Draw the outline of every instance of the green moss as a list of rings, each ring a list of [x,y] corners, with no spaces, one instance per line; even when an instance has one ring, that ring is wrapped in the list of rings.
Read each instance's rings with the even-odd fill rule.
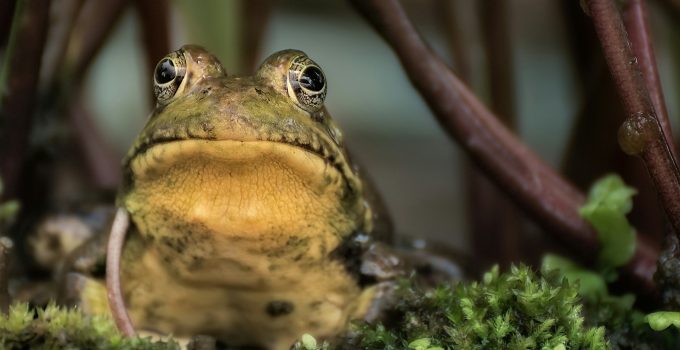
[[[45,309],[34,310],[29,308],[25,303],[11,305],[8,315],[0,315],[0,349],[16,349],[141,349],[156,350],[179,349],[178,344],[173,341],[154,341],[149,338],[125,338],[117,330],[112,321],[108,318],[96,316],[92,317],[83,315],[79,310],[58,307],[53,304],[48,305]]]
[[[456,286],[444,285],[426,292],[407,282],[398,289],[396,310],[399,320],[392,326],[358,324],[359,342],[364,349],[403,349],[416,345],[424,348],[465,349],[609,349],[603,327],[585,328],[576,287],[554,273],[539,277],[526,266],[512,267],[510,272],[501,275],[497,267],[485,274],[481,282],[462,283]]]

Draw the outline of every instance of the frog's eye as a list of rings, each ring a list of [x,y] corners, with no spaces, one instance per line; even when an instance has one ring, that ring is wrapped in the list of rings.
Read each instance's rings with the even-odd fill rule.
[[[319,110],[323,105],[327,90],[326,78],[320,67],[313,61],[304,55],[300,55],[291,59],[289,69],[287,81],[287,87],[290,98],[294,100],[299,107],[309,112],[314,112]]]
[[[186,60],[184,56],[183,50],[178,50],[168,55],[159,61],[154,72],[154,94],[159,104],[165,104],[175,95],[183,80],[186,70]]]

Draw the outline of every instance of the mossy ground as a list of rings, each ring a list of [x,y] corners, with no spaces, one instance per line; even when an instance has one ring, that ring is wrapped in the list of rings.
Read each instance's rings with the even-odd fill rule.
[[[78,310],[58,307],[52,304],[43,309],[33,310],[26,303],[13,304],[8,314],[0,316],[0,349],[101,349],[122,350],[133,349],[156,350],[179,350],[178,344],[171,340],[165,341],[155,341],[148,338],[127,338],[122,336],[109,318],[96,316],[92,317],[86,316]]]
[[[632,303],[622,303],[620,299],[588,301],[585,310],[578,294],[578,285],[570,283],[560,275],[552,272],[536,273],[526,266],[519,266],[501,274],[497,267],[486,273],[480,281],[441,285],[430,289],[422,288],[411,280],[401,281],[384,323],[370,324],[363,322],[353,324],[350,336],[335,344],[318,341],[307,335],[292,348],[300,350],[387,349],[441,350],[448,349],[539,349],[555,350],[578,349],[679,349],[680,343],[677,330],[670,329],[662,333],[653,332],[640,318],[641,314],[633,310]],[[27,304],[13,304],[8,315],[0,315],[0,349],[179,349],[178,344],[172,340],[156,341],[146,338],[124,338],[109,318],[84,316],[79,310],[59,307],[52,304],[43,309],[30,309]]]

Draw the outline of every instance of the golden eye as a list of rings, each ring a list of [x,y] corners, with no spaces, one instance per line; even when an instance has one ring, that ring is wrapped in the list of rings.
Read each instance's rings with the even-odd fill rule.
[[[323,105],[327,90],[327,85],[325,76],[321,68],[313,61],[304,55],[293,57],[290,62],[287,84],[289,96],[294,100],[299,107],[309,112],[314,112],[319,110]]]
[[[174,97],[184,78],[186,71],[186,61],[183,50],[179,50],[171,53],[159,61],[154,72],[154,94],[159,104],[165,104],[169,102],[172,97]]]

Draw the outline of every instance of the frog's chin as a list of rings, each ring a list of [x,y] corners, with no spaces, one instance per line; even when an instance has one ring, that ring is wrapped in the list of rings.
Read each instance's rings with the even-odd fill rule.
[[[361,185],[354,179],[348,179],[341,170],[331,164],[318,154],[304,148],[289,144],[269,141],[202,140],[181,140],[158,144],[137,155],[129,164],[135,183],[150,181],[178,181],[177,174],[190,176],[203,177],[210,181],[209,177],[220,176],[252,176],[260,181],[281,181],[286,179],[301,183],[313,190],[325,192],[332,188],[347,190]]]

